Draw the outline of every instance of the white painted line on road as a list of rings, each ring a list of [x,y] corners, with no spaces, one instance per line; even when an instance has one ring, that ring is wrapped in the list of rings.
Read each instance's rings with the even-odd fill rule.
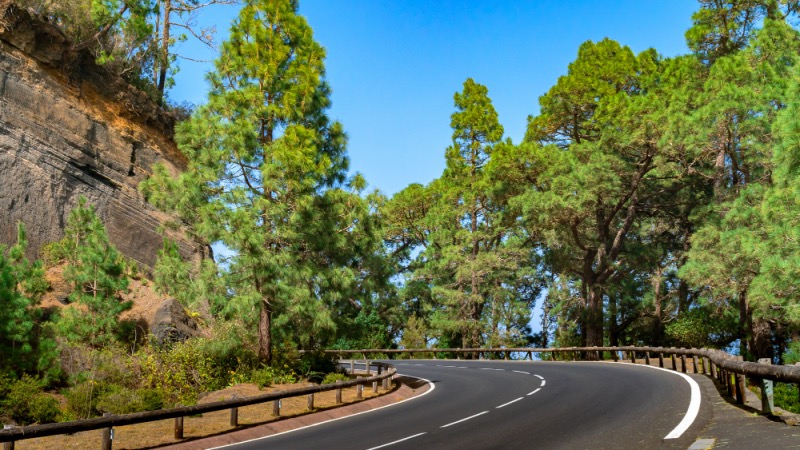
[[[546,383],[546,380],[542,379],[541,381],[541,385],[540,386],[544,387]]]
[[[414,366],[424,366],[424,364],[418,363],[416,364],[411,364]]]
[[[537,388],[537,389],[527,394],[527,396],[530,396],[536,393],[541,390],[541,388]]]
[[[399,373],[395,376],[405,376],[423,381],[429,384],[430,388],[425,392],[419,395],[412,397],[393,403],[368,410],[341,417],[328,420],[290,430],[239,442],[224,445],[207,449],[208,450],[214,450],[255,441],[268,439],[277,436],[309,428],[327,423],[350,418],[356,416],[369,413],[417,399],[425,396],[434,391],[435,387],[434,383],[427,379],[415,376],[405,375]]]
[[[538,379],[544,380],[544,377],[540,376],[542,375],[534,374],[534,376],[540,378]]]
[[[388,443],[368,449],[369,450],[373,450],[389,446],[398,443],[417,437],[426,434],[426,432],[422,432],[417,434]]]
[[[469,367],[459,366],[455,368],[462,369],[466,369]]]
[[[463,422],[482,415],[487,413],[490,411],[484,411],[482,412],[474,415],[442,426],[439,428],[444,428]]]
[[[521,400],[525,397],[520,397],[516,399],[501,405],[496,407],[496,409],[499,409],[506,406]]]
[[[649,368],[663,371],[683,377],[690,384],[690,402],[686,413],[681,421],[664,439],[677,439],[690,427],[698,415],[701,402],[701,395],[699,385],[692,378],[685,374],[667,369],[663,368],[646,365],[616,362],[615,364],[625,364],[640,367],[649,367]]]
[[[480,368],[480,370],[484,370],[501,371],[505,371],[505,369],[491,368]]]
[[[523,371],[513,370],[513,372],[523,374],[530,375],[530,373],[529,372]]]
[[[456,368],[456,366],[450,365],[445,365],[441,367],[450,368]]]

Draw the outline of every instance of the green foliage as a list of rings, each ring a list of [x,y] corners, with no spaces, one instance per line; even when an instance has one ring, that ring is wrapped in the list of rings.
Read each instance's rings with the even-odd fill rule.
[[[666,326],[666,334],[677,347],[696,348],[718,348],[733,340],[736,333],[736,317],[732,314],[716,314],[708,307],[699,307],[692,309]]]
[[[69,215],[64,239],[68,263],[64,271],[64,279],[74,287],[69,299],[79,306],[65,309],[58,323],[59,332],[69,340],[83,342],[94,347],[111,343],[119,324],[119,314],[133,306],[131,302],[122,301],[120,293],[127,291],[128,281],[122,256],[109,241],[104,226],[95,212],[93,206],[88,205],[86,199],[81,197],[78,205]]]
[[[27,245],[25,227],[20,223],[18,227],[17,243],[7,250],[0,245],[0,370],[11,370],[19,375],[23,372],[37,370],[45,370],[48,364],[47,358],[40,360],[38,350],[46,348],[49,344],[45,337],[36,333],[41,314],[37,306],[48,286],[44,278],[44,271],[40,262],[29,262],[24,255]]]
[[[259,337],[258,355],[267,363],[272,358],[274,342],[291,341],[295,346],[308,347],[333,342],[338,325],[335,310],[345,317],[361,303],[373,302],[387,290],[389,274],[383,265],[379,225],[371,213],[372,199],[359,196],[366,184],[359,175],[347,179],[346,137],[341,125],[326,118],[330,90],[324,79],[324,50],[313,38],[311,30],[293,2],[260,0],[248,2],[242,9],[208,79],[211,85],[208,102],[177,130],[177,143],[189,159],[189,169],[173,180],[162,167],[141,187],[149,201],[180,216],[186,223],[192,223],[201,242],[221,242],[234,252],[229,262],[227,298],[216,312],[226,318],[236,317]]]
[[[57,400],[43,391],[44,385],[43,381],[25,375],[20,379],[11,382],[7,379],[0,378],[0,388],[0,405],[3,415],[12,420],[19,425],[27,425],[35,423],[46,423],[58,421],[60,415],[59,404]]]
[[[101,413],[125,414],[162,409],[164,404],[163,395],[161,391],[157,389],[133,389],[112,385],[107,388],[105,393],[97,400],[96,407],[97,411]]]
[[[321,384],[333,384],[339,381],[345,382],[350,379],[346,374],[338,372],[332,372],[334,373],[329,373],[322,379]]]
[[[773,393],[775,406],[795,414],[800,414],[800,396],[798,390],[800,389],[797,384],[775,383]]]

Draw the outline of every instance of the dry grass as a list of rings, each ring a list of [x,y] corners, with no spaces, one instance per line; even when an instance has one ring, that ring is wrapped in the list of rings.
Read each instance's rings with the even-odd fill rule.
[[[113,449],[143,449],[184,442],[191,439],[211,436],[250,426],[258,425],[289,417],[292,417],[308,413],[306,396],[282,399],[281,417],[272,416],[272,402],[239,408],[238,414],[239,428],[230,427],[230,409],[204,414],[199,417],[185,417],[184,422],[184,440],[174,440],[174,423],[173,419],[114,428]],[[19,441],[15,443],[15,449],[55,450],[96,448],[100,447],[102,430],[95,430],[68,435],[62,435]],[[207,395],[199,403],[205,403],[228,399],[235,395],[242,397],[252,396],[278,390],[283,390],[305,386],[301,384],[295,385],[277,385],[261,390],[257,386],[250,384],[243,384]],[[314,412],[335,407],[335,390],[315,394]],[[356,387],[342,390],[342,404],[356,403]],[[369,386],[365,386],[362,398],[367,399],[390,392],[381,390],[376,395]]]

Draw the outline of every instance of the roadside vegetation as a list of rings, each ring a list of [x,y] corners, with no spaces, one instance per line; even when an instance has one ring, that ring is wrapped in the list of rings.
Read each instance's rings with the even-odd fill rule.
[[[539,98],[539,115],[529,116],[526,137],[518,144],[505,137],[487,87],[469,77],[453,98],[452,145],[442,150],[447,168],[429,184],[413,184],[391,197],[369,190],[361,174],[349,172],[345,126],[327,117],[331,92],[325,78],[325,52],[293,0],[247,0],[243,4],[209,76],[209,97],[177,126],[175,140],[188,161],[188,169],[176,177],[160,166],[139,188],[149,203],[173,215],[199,245],[225,247],[225,256],[196,263],[183,260],[176,244],[166,241],[151,275],[142,273],[110,244],[101,221],[87,200],[81,200],[67,222],[64,239],[43,249],[43,263],[25,259],[25,227],[20,225],[18,243],[0,253],[0,410],[18,424],[80,418],[193,403],[201,393],[247,381],[262,386],[305,379],[335,380],[332,362],[314,351],[330,348],[658,345],[733,349],[747,359],[770,358],[776,363],[796,362],[800,340],[800,90],[798,2],[785,0],[700,1],[686,37],[691,53],[666,59],[653,48],[637,53],[615,40],[587,41],[551,89]],[[59,27],[74,43],[161,103],[168,103],[169,75],[176,70],[174,23],[202,13],[202,3],[189,0],[24,0],[19,4]],[[136,278],[149,278],[162,295],[174,297],[202,326],[204,336],[160,344],[119,317],[131,305],[120,296]],[[39,307],[47,286],[44,268],[59,263],[72,292],[60,308]],[[797,411],[797,386],[776,387],[777,406]],[[531,309],[538,304],[543,311],[540,333],[531,332]],[[209,41],[209,30],[197,31],[188,34]]]

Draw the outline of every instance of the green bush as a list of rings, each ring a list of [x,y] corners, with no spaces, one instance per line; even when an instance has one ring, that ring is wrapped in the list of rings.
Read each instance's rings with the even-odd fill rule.
[[[338,381],[349,381],[350,378],[346,374],[337,372],[329,373],[322,379],[322,384],[332,384]]]
[[[121,414],[125,414],[162,409],[163,407],[163,397],[161,392],[156,389],[132,389],[118,386],[110,387],[107,393],[103,394],[97,402],[97,410],[104,413]]]
[[[250,382],[256,384],[260,388],[268,387],[273,384],[275,377],[275,370],[271,367],[263,367],[258,369],[254,369],[251,373]]]
[[[800,398],[798,398],[798,385],[794,384],[780,383],[775,383],[774,388],[774,402],[776,406],[787,411],[800,414]]]
[[[70,388],[63,392],[66,399],[67,417],[72,420],[86,419],[100,415],[98,408],[98,402],[100,398],[105,392],[106,386],[93,380],[89,380],[78,384]]]
[[[25,425],[33,423],[45,423],[58,421],[60,414],[57,400],[43,392],[44,383],[25,374],[22,379],[14,381],[5,387],[5,397],[0,403],[3,413],[19,425]]]

